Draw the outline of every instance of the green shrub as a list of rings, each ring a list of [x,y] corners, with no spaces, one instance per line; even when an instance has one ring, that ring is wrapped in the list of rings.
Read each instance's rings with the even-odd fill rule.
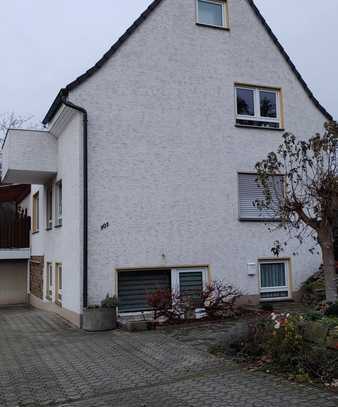
[[[338,317],[328,316],[324,316],[321,320],[320,322],[327,325],[330,329],[332,329],[338,326]]]
[[[260,361],[269,364],[269,370],[285,374],[290,378],[300,382],[310,382],[312,379],[319,380],[324,383],[329,383],[338,378],[338,356],[337,352],[328,350],[323,346],[318,346],[306,341],[303,336],[303,331],[302,316],[285,314],[276,314],[272,313],[269,317],[259,317],[250,327],[248,336],[238,344],[238,350],[240,355],[248,360]]]
[[[117,298],[116,296],[110,297],[108,293],[106,297],[101,303],[101,307],[104,308],[116,308],[118,304]]]
[[[337,301],[336,303],[329,305],[326,309],[324,313],[327,317],[328,316],[332,317],[330,316],[338,317],[338,305]]]
[[[263,311],[272,312],[274,309],[274,307],[272,303],[264,302],[260,305],[260,306]]]
[[[318,321],[322,319],[323,317],[323,315],[319,312],[313,311],[307,312],[309,313],[304,314],[304,319],[308,321]]]
[[[254,360],[261,357],[266,354],[266,345],[268,341],[272,335],[273,331],[273,321],[269,318],[263,317],[259,317],[253,322],[249,323],[249,329],[247,337],[242,339],[239,343],[232,344],[232,348],[238,351],[240,355],[248,358]]]

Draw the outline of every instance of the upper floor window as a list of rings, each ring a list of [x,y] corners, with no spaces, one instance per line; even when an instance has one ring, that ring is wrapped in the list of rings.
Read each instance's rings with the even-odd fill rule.
[[[55,225],[58,226],[62,226],[62,180],[61,180],[57,182],[55,186]]]
[[[235,94],[236,98],[235,102],[236,108],[236,124],[238,125],[281,129],[281,115],[280,108],[281,104],[280,95],[280,91],[277,89],[262,88],[237,85],[235,89],[236,90]]]
[[[33,233],[35,233],[39,231],[39,192],[38,192],[33,195],[32,210],[32,229]]]
[[[47,187],[46,194],[46,226],[47,230],[48,230],[52,229],[53,223],[52,204],[53,194],[52,185],[50,185]]]
[[[224,0],[197,0],[197,23],[210,26],[224,28],[228,28],[228,23],[227,2]]]
[[[254,204],[258,201],[264,201],[265,197],[263,189],[257,184],[257,175],[250,173],[239,173],[239,216],[240,220],[255,221],[277,221],[274,208],[278,202],[278,197],[283,194],[284,182],[283,176],[273,175],[269,184],[269,191],[271,192],[272,200],[272,209],[265,208],[261,210]]]

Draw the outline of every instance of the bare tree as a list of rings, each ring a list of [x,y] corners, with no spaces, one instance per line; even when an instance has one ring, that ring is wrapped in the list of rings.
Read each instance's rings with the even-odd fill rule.
[[[24,126],[29,129],[38,129],[42,126],[33,122],[33,116],[22,116],[18,115],[13,112],[9,113],[4,113],[0,114],[0,150],[6,135],[8,128],[23,128]]]
[[[325,279],[326,296],[327,302],[335,302],[337,298],[336,269],[334,250],[334,233],[338,210],[338,184],[337,180],[338,170],[336,153],[338,145],[338,126],[336,122],[325,123],[325,131],[323,135],[317,134],[308,140],[297,140],[293,134],[287,133],[283,134],[283,141],[276,151],[268,154],[267,158],[256,164],[257,176],[257,182],[262,189],[264,198],[254,203],[260,210],[272,210],[278,222],[276,228],[284,229],[287,233],[288,238],[285,242],[275,241],[271,252],[278,256],[287,244],[290,238],[296,238],[300,244],[311,239],[314,244],[309,248],[312,254],[318,244],[321,249]],[[277,183],[270,180],[282,179],[283,188]]]
[[[1,174],[2,170],[1,155],[1,151],[8,129],[13,128],[22,128],[24,127],[30,129],[41,129],[42,126],[32,121],[33,116],[23,116],[17,115],[13,112],[9,113],[4,113],[0,114],[0,185],[1,183]]]

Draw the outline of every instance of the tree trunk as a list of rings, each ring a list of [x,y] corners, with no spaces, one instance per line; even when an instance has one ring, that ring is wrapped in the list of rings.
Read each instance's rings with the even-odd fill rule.
[[[336,266],[334,250],[334,245],[331,239],[325,240],[321,240],[321,245],[323,261],[323,265],[325,281],[326,300],[327,302],[336,303],[338,295],[337,294],[336,269]]]

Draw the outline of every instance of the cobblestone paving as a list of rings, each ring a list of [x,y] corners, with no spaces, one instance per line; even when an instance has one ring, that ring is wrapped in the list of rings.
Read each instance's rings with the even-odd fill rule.
[[[272,407],[277,406],[338,407],[338,398],[333,395],[313,389],[291,384],[268,376],[243,372],[229,361],[225,361],[211,357],[206,353],[161,332],[151,332],[135,334],[119,331],[111,333],[89,334],[72,327],[55,315],[38,311],[20,309],[0,310],[0,407],[38,407],[45,406],[84,407],[103,407],[107,406],[122,407],[164,407],[168,406],[207,407],[212,406],[241,407]]]
[[[238,320],[229,320],[217,322],[204,322],[187,324],[175,326],[168,326],[162,327],[159,331],[179,341],[202,351],[208,352],[210,347],[219,345],[226,346],[233,342],[244,333],[248,333],[248,323],[243,319]]]

